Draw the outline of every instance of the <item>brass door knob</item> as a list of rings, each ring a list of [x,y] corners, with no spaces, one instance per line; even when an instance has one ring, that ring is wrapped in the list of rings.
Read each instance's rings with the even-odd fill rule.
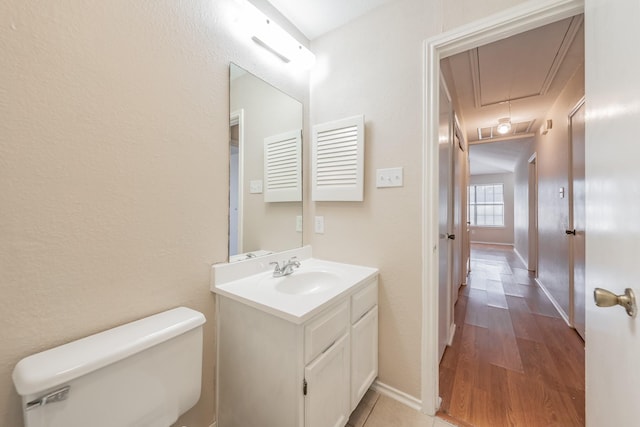
[[[635,295],[631,288],[626,288],[625,293],[621,295],[617,295],[610,291],[600,288],[594,288],[594,301],[598,307],[609,307],[617,305],[623,306],[630,317],[635,317],[637,311]]]

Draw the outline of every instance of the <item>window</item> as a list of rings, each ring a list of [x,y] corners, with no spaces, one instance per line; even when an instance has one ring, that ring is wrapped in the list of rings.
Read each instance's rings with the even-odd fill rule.
[[[493,227],[504,226],[504,188],[503,184],[483,184],[481,185],[471,185],[468,192],[469,218],[471,225],[478,226],[486,226]]]

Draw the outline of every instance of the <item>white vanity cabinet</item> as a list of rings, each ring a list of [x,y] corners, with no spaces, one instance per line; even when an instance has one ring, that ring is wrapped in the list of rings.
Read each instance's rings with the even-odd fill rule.
[[[377,375],[378,347],[377,275],[331,301],[316,314],[300,323],[285,319],[244,302],[218,294],[218,364],[217,369],[218,427],[260,427],[264,426],[293,427],[342,427],[347,423],[349,416]]]
[[[356,407],[378,374],[378,308],[377,303],[378,297],[377,282],[362,289],[351,297],[351,350],[351,383],[350,387],[351,393],[350,398],[352,411]]]

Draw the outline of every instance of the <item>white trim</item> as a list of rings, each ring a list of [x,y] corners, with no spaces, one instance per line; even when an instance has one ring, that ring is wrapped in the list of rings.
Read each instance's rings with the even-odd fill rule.
[[[502,243],[494,242],[476,241],[471,241],[472,244],[481,244],[492,245],[505,246],[509,246],[513,247],[515,245],[512,243]]]
[[[237,218],[237,253],[240,254],[244,252],[243,247],[243,222],[244,188],[244,161],[245,155],[244,150],[245,146],[244,137],[244,109],[239,109],[230,113],[230,127],[236,125],[238,126],[238,194],[237,207],[238,211]],[[232,254],[228,254],[230,258]]]
[[[545,286],[543,284],[539,278],[535,278],[535,281],[538,285],[542,291],[543,291],[554,307],[569,327],[572,327],[568,316]]]
[[[451,346],[453,342],[455,336],[456,330],[457,332],[457,327],[455,323],[452,323],[450,327],[449,336],[447,343],[447,346]]]
[[[514,246],[513,251],[514,249],[514,252],[523,264],[528,271],[528,264],[522,256]]]
[[[538,177],[537,152],[534,152],[528,160],[527,167],[527,189],[528,193],[527,200],[528,219],[527,230],[527,241],[528,257],[526,265],[528,270],[534,272],[536,276],[538,275],[539,263],[539,247],[538,216],[539,186]]]
[[[573,118],[585,104],[585,96],[582,96],[581,98],[568,114],[569,142],[568,165],[568,186],[567,190],[568,194],[569,216],[569,220],[568,229],[573,229],[575,234],[575,218],[574,177],[573,157],[574,147]],[[575,235],[570,239],[569,244],[569,312],[568,317],[570,326],[575,328],[575,311],[576,305],[575,290],[576,286],[575,281]]]
[[[418,399],[412,396],[386,384],[381,382],[376,379],[370,388],[375,391],[381,394],[391,398],[415,410],[420,411],[422,407],[422,402]]]
[[[438,239],[438,136],[440,59],[459,53],[475,47],[503,39],[584,12],[584,0],[531,0],[491,16],[481,19],[426,40],[424,44],[424,84],[423,113],[424,120],[423,133],[423,141],[422,250],[422,363],[421,384],[422,412],[434,416],[438,406],[439,383],[438,378],[439,363],[438,352],[438,264],[437,259]]]

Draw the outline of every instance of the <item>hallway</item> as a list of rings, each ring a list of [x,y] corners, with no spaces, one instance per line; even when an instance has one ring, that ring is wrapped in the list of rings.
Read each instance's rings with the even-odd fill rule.
[[[477,427],[524,426],[583,426],[585,422],[584,397],[584,343],[575,331],[568,327],[526,269],[511,247],[473,244],[471,251],[471,271],[467,286],[461,287],[455,309],[456,332],[452,345],[446,349],[440,365],[440,394],[443,399],[441,410],[452,418]]]

